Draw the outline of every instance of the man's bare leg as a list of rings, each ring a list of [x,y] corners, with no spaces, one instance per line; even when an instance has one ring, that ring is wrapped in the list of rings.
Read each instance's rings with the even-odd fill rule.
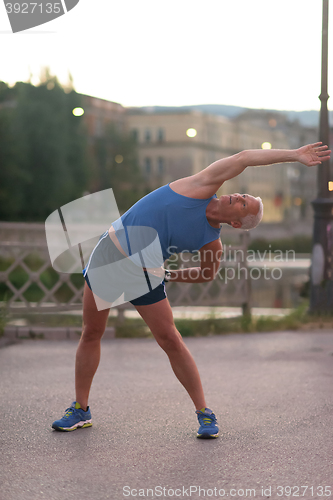
[[[75,376],[76,402],[78,402],[83,410],[86,410],[88,403],[88,399],[92,381],[98,367],[100,359],[100,342],[101,338],[104,333],[109,313],[109,309],[98,311],[96,306],[94,297],[92,292],[86,282],[84,286],[83,309],[83,332],[76,353]]]
[[[167,298],[157,303],[146,306],[137,306],[136,308],[152,332],[158,343],[168,355],[173,371],[190,396],[197,410],[204,408],[206,404],[200,377],[196,364],[192,356],[175,326],[170,305]],[[100,311],[97,310],[94,297],[89,287],[85,283],[83,305],[83,331],[76,354],[75,377],[76,400],[84,410],[86,410],[92,381],[98,367],[100,359],[100,341],[105,329],[109,313],[108,309]]]
[[[168,356],[173,370],[178,379],[187,391],[193,402],[197,411],[206,407],[206,404],[200,377],[196,364],[190,352],[184,342],[174,323],[172,312],[168,299],[164,299],[152,305],[140,306],[135,307],[150,329],[158,343]]]

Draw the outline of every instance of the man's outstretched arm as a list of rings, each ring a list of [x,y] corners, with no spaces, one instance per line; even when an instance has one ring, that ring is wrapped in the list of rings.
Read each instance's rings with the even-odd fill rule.
[[[253,166],[261,166],[288,162],[299,162],[308,166],[315,166],[330,158],[330,151],[327,146],[322,146],[321,142],[304,146],[298,149],[292,150],[279,150],[275,149],[267,150],[245,150],[235,155],[215,162],[199,173],[197,175],[204,184],[212,185],[216,186],[216,190],[226,181],[235,177],[245,170],[246,167]]]
[[[173,190],[182,195],[197,198],[207,198],[214,195],[224,182],[235,177],[244,171],[246,167],[253,166],[262,166],[280,163],[299,162],[309,167],[317,165],[329,159],[331,152],[326,145],[323,146],[321,142],[312,144],[293,150],[280,150],[276,149],[266,150],[261,149],[257,150],[246,150],[232,156],[216,161],[203,170],[192,176],[180,179],[171,183],[170,186]]]

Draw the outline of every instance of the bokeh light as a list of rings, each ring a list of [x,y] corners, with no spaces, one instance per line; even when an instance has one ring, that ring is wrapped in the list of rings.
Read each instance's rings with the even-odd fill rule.
[[[77,107],[73,109],[72,112],[74,116],[82,116],[84,113],[84,109],[80,107]]]
[[[186,135],[191,138],[192,138],[196,136],[197,134],[197,130],[193,128],[189,128],[188,130],[187,128]]]
[[[265,143],[262,143],[261,148],[264,149],[271,149],[272,147],[271,143],[267,142],[263,142]]]

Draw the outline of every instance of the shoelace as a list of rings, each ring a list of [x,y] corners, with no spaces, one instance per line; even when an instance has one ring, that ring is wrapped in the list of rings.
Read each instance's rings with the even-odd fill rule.
[[[199,418],[200,424],[203,425],[208,426],[212,424],[213,423],[217,423],[217,420],[215,414],[213,413],[209,415],[201,412],[196,412]]]
[[[65,414],[63,418],[68,418],[73,414],[76,409],[74,407],[70,407],[65,410]]]

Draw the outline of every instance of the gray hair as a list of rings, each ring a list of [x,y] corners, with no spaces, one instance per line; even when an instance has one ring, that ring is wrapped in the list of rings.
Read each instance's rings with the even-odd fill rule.
[[[254,198],[259,201],[259,210],[257,214],[256,215],[250,214],[240,219],[242,225],[240,229],[247,230],[253,229],[258,226],[258,225],[261,221],[263,216],[263,203],[261,198],[259,197]]]

